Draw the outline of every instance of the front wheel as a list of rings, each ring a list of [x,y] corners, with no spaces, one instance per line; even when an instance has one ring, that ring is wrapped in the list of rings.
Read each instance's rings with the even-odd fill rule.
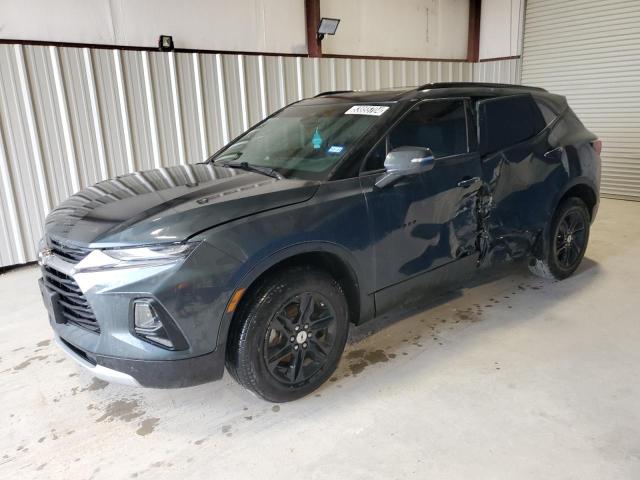
[[[332,277],[323,271],[304,266],[281,271],[261,282],[241,309],[231,330],[227,352],[227,368],[238,382],[264,399],[275,402],[286,402],[305,396],[323,384],[335,370],[345,346],[348,329],[348,312],[346,300],[341,287]]]
[[[588,242],[590,230],[590,215],[586,204],[580,199],[576,197],[571,197],[561,203],[554,216],[549,231],[550,236],[548,250],[545,258],[532,260],[529,267],[533,273],[539,276],[561,280],[573,274],[580,264],[584,256]]]

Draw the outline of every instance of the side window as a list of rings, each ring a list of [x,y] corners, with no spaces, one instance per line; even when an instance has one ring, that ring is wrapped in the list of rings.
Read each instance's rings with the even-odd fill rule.
[[[366,163],[364,170],[367,171],[378,170],[384,168],[384,161],[388,152],[387,139],[389,138],[386,136],[381,140],[380,140],[373,150],[369,154],[367,158]]]
[[[547,99],[539,98],[535,98],[535,101],[544,119],[546,125],[551,124],[558,116],[558,114],[550,103],[545,100]]]
[[[468,152],[466,122],[464,100],[427,100],[416,106],[380,141],[367,158],[364,171],[378,170],[384,168],[384,160],[388,152],[395,148],[403,146],[410,146],[430,148],[436,159]]]
[[[540,132],[545,126],[545,121],[530,95],[517,95],[519,96],[501,97],[482,101],[478,103],[478,111],[480,139],[480,153],[483,154],[498,151],[528,139]]]

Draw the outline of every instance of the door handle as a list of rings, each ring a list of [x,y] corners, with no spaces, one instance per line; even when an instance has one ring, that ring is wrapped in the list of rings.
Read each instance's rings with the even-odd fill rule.
[[[560,146],[545,152],[544,157],[548,159],[557,160],[561,159],[564,148]]]
[[[473,177],[469,178],[465,178],[461,180],[457,183],[457,186],[463,188],[467,188],[476,183],[480,181],[480,177]]]

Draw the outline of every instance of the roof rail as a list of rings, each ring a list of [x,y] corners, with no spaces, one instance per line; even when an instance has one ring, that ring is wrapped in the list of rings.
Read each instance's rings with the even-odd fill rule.
[[[428,83],[420,86],[415,89],[419,91],[428,89],[449,88],[475,87],[498,88],[508,88],[530,90],[547,91],[540,87],[535,87],[531,86],[510,84],[494,83],[470,82],[439,82],[437,83]]]
[[[355,91],[353,90],[335,90],[333,91],[328,91],[322,92],[314,96],[313,98],[315,98],[328,95],[343,93],[349,93]]]

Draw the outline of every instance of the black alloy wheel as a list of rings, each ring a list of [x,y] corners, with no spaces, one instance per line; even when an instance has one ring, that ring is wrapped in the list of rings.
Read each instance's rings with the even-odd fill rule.
[[[275,402],[291,401],[309,394],[325,382],[335,370],[345,347],[349,323],[347,302],[340,284],[326,271],[309,266],[298,266],[279,271],[262,279],[246,293],[233,319],[228,338],[226,359],[227,369],[240,384],[264,399]]]
[[[562,268],[567,269],[576,266],[576,263],[580,261],[584,252],[586,244],[586,223],[585,219],[579,210],[568,210],[559,222],[555,240],[555,253],[557,262]]]
[[[286,385],[294,385],[305,382],[318,373],[325,363],[336,339],[337,324],[335,311],[327,299],[317,292],[304,292],[287,300],[272,318],[267,329],[264,341],[263,356],[266,367],[276,380]]]
[[[532,258],[529,265],[530,272],[545,278],[561,280],[573,274],[580,264],[586,251],[589,238],[591,218],[588,208],[582,199],[575,197],[569,197],[559,205],[548,228],[548,247],[542,258]]]

